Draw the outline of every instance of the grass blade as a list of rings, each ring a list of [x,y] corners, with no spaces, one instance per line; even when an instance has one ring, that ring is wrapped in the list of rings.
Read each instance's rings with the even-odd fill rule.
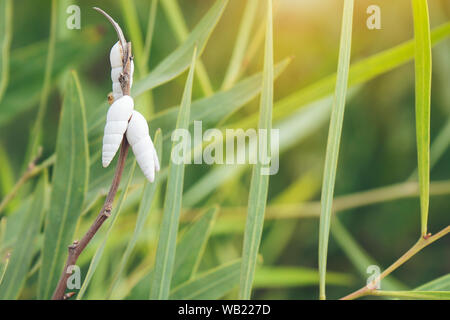
[[[134,0],[121,0],[120,3],[122,11],[123,12],[126,26],[129,31],[130,39],[133,45],[133,52],[137,66],[137,71],[135,77],[136,79],[140,79],[148,73],[148,67],[147,58],[144,58],[144,42],[141,30],[139,24],[139,18]],[[137,107],[136,109],[142,113],[144,117],[148,117],[153,114],[153,99],[151,91],[147,91],[136,100]],[[155,23],[151,21],[148,23]]]
[[[117,219],[120,213],[125,199],[126,199],[131,182],[133,178],[136,165],[136,160],[134,160],[121,195],[116,206],[111,214],[111,220],[102,242],[96,251],[89,266],[87,273],[79,292],[77,296],[77,301],[82,299],[91,280],[101,260],[107,241]]]
[[[192,31],[180,47],[161,62],[148,76],[136,83],[132,91],[133,96],[137,96],[148,90],[160,85],[176,77],[189,67],[191,59],[190,55],[195,47],[197,47],[197,56],[200,56],[211,34],[219,20],[229,0],[218,0]]]
[[[15,197],[11,200],[9,202],[7,197],[10,198],[9,194],[15,188],[15,183],[14,170],[8,154],[2,144],[0,144],[0,162],[2,165],[0,168],[0,192],[2,199],[0,202],[0,212],[2,212],[4,207],[6,209],[6,213],[14,209],[19,203],[20,198]],[[6,202],[6,208],[5,204]]]
[[[177,245],[175,262],[173,279],[171,285],[172,288],[177,286],[192,278],[196,272],[199,266],[201,260],[214,223],[217,217],[218,207],[215,207],[210,209],[189,227],[185,232]]]
[[[333,237],[352,263],[356,268],[360,274],[362,278],[366,279],[368,277],[367,268],[371,265],[380,265],[369,256],[359,245],[344,226],[342,224],[336,216],[332,223],[331,229]],[[382,280],[381,285],[382,289],[393,290],[402,290],[407,288],[399,282],[390,275],[389,277]],[[329,283],[329,274],[327,274],[327,280]]]
[[[59,126],[56,147],[56,161],[53,174],[51,200],[45,226],[42,256],[42,265],[39,276],[39,298],[44,299],[50,298],[57,283],[64,264],[64,259],[67,253],[67,246],[71,243],[77,221],[81,213],[83,203],[87,189],[89,172],[89,157],[85,111],[85,107],[80,85],[76,73],[72,72],[67,82]]]
[[[193,277],[198,267],[208,240],[211,228],[215,221],[217,208],[212,208],[203,215],[186,230],[177,243],[174,270],[171,285],[172,289],[182,282],[184,283]],[[151,284],[153,277],[153,270],[145,273],[132,290],[131,294],[134,298],[135,291],[141,293],[135,297],[141,297],[150,291],[149,284]]]
[[[450,273],[446,275],[445,275],[427,283],[420,286],[413,290],[422,291],[450,291]]]
[[[319,274],[317,270],[309,268],[289,267],[262,267],[256,269],[254,287],[257,288],[281,288],[296,287],[317,285],[319,281]],[[343,286],[347,286],[353,284],[355,279],[351,275],[337,272],[329,272],[327,275],[327,280],[330,285]]]
[[[427,236],[427,228],[429,205],[430,162],[430,111],[431,89],[431,79],[432,67],[431,46],[430,29],[427,0],[412,0],[413,14],[414,18],[415,48],[415,77],[416,81],[415,94],[416,131],[417,141],[418,163],[418,170],[420,190],[421,224],[421,230],[422,236]]]
[[[143,59],[142,63],[148,66],[148,61],[150,60],[151,54],[151,49],[154,32],[154,26],[155,26],[158,3],[159,0],[153,0],[151,3],[147,27],[146,34],[143,51]]]
[[[9,77],[9,59],[10,47],[12,35],[12,26],[13,6],[11,0],[5,0],[0,2],[0,15],[2,18],[2,22],[0,22],[0,50],[1,54],[0,65],[0,102],[2,99],[5,91],[8,85]]]
[[[44,118],[47,108],[48,98],[51,87],[51,78],[55,54],[55,50],[57,23],[57,0],[52,0],[51,5],[50,28],[49,42],[47,52],[48,52],[40,100],[35,122],[30,134],[29,144],[27,150],[27,156],[24,164],[27,165],[35,155],[40,143]]]
[[[175,259],[176,243],[181,207],[184,177],[184,163],[177,164],[171,161],[169,165],[169,169],[167,185],[164,204],[163,217],[156,256],[150,298],[153,299],[168,299]],[[197,49],[195,46],[190,69],[186,83],[180,108],[177,121],[176,129],[188,129],[189,123],[191,102],[195,63],[197,56]],[[172,147],[177,144],[173,141]]]
[[[3,300],[17,299],[21,289],[25,282],[28,270],[32,261],[36,238],[37,238],[46,206],[46,201],[48,188],[47,181],[47,176],[45,173],[40,179],[33,196],[33,200],[24,217],[19,231],[20,239],[14,246],[6,272],[0,286],[0,299]]]
[[[189,281],[177,287],[171,292],[170,299],[175,300],[206,300],[204,299],[212,300],[221,298],[239,284],[240,272],[240,260],[226,265],[223,265],[208,271]]]
[[[114,292],[118,284],[124,269],[140,235],[144,227],[152,205],[155,194],[161,180],[160,175],[157,175],[154,183],[148,183],[146,180],[141,202],[138,211],[136,225],[131,239],[128,244],[126,249],[122,257],[117,273],[114,278],[109,294],[110,297]],[[161,159],[162,155],[162,137],[161,130],[158,130],[155,135],[154,140],[155,144],[155,149],[157,150],[158,158]]]
[[[253,168],[249,194],[248,209],[248,213],[244,237],[243,252],[241,269],[239,299],[250,299],[257,257],[261,239],[269,182],[269,175],[262,175],[263,165],[260,160]],[[274,75],[273,74],[273,57],[272,0],[267,0],[267,7],[265,54],[264,63],[263,82],[260,107],[260,112],[259,129],[265,129],[268,133],[266,144],[261,143],[259,147],[263,149],[258,151],[261,154],[271,154],[271,143],[270,139],[272,126],[273,86]]]
[[[400,298],[404,299],[423,300],[423,299],[428,300],[450,300],[450,291],[393,291],[371,290],[369,295],[385,297]]]
[[[380,75],[390,71],[410,61],[414,56],[414,41],[410,40],[357,62],[351,65],[349,73],[348,85],[351,87],[364,83]],[[288,117],[295,112],[301,107],[315,101],[333,94],[334,93],[337,74],[331,74],[314,83],[291,94],[275,103],[273,117],[274,121]],[[433,46],[448,38],[450,34],[450,21],[434,28],[431,34],[431,42]],[[258,117],[256,113],[251,116],[234,124],[235,127],[244,128],[253,127],[257,122]]]
[[[347,89],[351,49],[352,27],[354,0],[345,0],[344,3],[341,34],[339,57],[335,95],[331,115],[324,169],[321,199],[321,208],[319,238],[319,262],[320,284],[320,299],[325,299],[326,264],[332,207],[334,189],[339,150],[344,114]]]
[[[42,75],[45,71],[47,57],[48,45],[47,41],[39,41],[23,47],[15,49],[11,51],[10,67],[15,72],[11,72],[9,82],[8,88],[0,104],[0,126],[13,120],[13,119],[38,104],[42,93]],[[82,63],[92,60],[97,51],[100,37],[98,30],[87,26],[82,33],[73,35],[69,38],[56,42],[55,55],[53,61],[51,80],[51,89],[66,76],[68,67],[75,68]],[[23,67],[23,61],[27,61],[27,68]]]
[[[161,3],[164,10],[169,21],[169,23],[174,32],[179,43],[184,42],[188,36],[188,29],[184,20],[182,12],[177,0],[165,0]],[[213,94],[213,88],[205,67],[200,59],[196,64],[196,77],[199,81],[201,87],[205,95],[209,96]]]
[[[249,0],[246,5],[246,6],[241,22],[236,42],[233,51],[229,65],[222,85],[222,90],[226,90],[231,88],[235,83],[238,78],[247,48],[251,30],[255,17],[259,0]]]

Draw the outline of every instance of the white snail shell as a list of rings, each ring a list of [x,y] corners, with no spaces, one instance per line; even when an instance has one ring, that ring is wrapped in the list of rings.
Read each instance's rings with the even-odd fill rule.
[[[113,83],[112,87],[113,91],[113,96],[115,100],[123,96],[122,89],[120,85],[119,78],[123,71],[123,50],[121,45],[119,41],[111,48],[110,54],[111,72],[111,78]],[[135,61],[131,60],[130,71],[130,89],[133,82],[134,66],[134,62]]]
[[[102,163],[103,167],[107,167],[113,159],[119,148],[123,138],[123,136],[128,126],[128,122],[132,114],[134,107],[134,102],[132,98],[126,95],[119,98],[110,106],[107,115],[106,124],[104,130],[102,157]]]
[[[137,161],[146,178],[151,182],[153,182],[155,178],[155,171],[160,171],[160,166],[157,154],[149,134],[149,130],[147,122],[143,116],[138,111],[133,111],[128,126],[126,134],[127,139],[131,146]]]

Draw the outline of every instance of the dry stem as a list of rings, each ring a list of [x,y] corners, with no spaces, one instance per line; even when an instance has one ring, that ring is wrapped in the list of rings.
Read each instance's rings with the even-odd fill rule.
[[[68,279],[71,275],[67,271],[69,266],[75,265],[79,256],[83,251],[102,225],[111,214],[113,202],[119,186],[129,148],[129,145],[125,135],[124,135],[121,146],[118,160],[113,180],[109,191],[103,206],[95,221],[80,241],[75,240],[68,248],[68,257],[64,268],[57,286],[52,297],[52,300],[66,300],[73,296],[76,293],[70,292],[65,294]],[[130,81],[131,77],[130,70],[132,56],[131,55],[131,42],[127,43],[119,26],[112,18],[100,9],[96,8],[95,9],[105,15],[113,25],[118,35],[119,39],[122,44],[126,43],[126,47],[123,48],[124,56],[123,66],[124,64],[123,72],[119,79],[122,89],[124,95],[130,95]]]
[[[375,285],[395,270],[406,262],[417,253],[425,247],[429,245],[435,241],[441,238],[450,232],[450,225],[445,228],[439,232],[434,235],[430,236],[422,237],[404,254],[402,256],[370,283],[362,288],[340,299],[343,300],[351,300],[367,295],[371,294],[376,289],[371,289],[376,287]]]

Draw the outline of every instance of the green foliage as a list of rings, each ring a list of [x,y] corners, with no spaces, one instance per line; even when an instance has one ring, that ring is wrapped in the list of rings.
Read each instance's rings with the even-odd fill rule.
[[[170,162],[168,171],[167,188],[164,203],[163,217],[157,250],[150,297],[152,299],[167,299],[169,295],[173,270],[175,262],[176,241],[181,210],[184,176],[184,163],[178,163]],[[178,115],[176,129],[186,130],[189,125],[192,91],[195,63],[197,56],[197,47],[195,47],[193,53],[192,61],[181,104]],[[172,151],[173,152],[177,142],[173,142]]]
[[[338,66],[335,94],[331,114],[330,125],[329,129],[322,186],[320,226],[319,235],[319,255],[320,289],[320,298],[325,300],[325,290],[326,272],[328,245],[333,199],[341,136],[343,123],[349,71],[352,33],[353,10],[354,0],[345,0],[344,4]]]
[[[270,163],[264,164],[261,159],[252,169],[252,176],[250,185],[246,226],[244,236],[241,270],[239,299],[250,299],[252,286],[258,253],[262,234],[267,197],[269,185],[269,171]],[[269,133],[263,143],[259,143],[258,148],[258,154],[270,158],[272,157],[271,140],[272,119],[273,97],[273,82],[274,78],[273,63],[273,32],[272,9],[272,1],[268,0],[267,5],[266,28],[265,53],[262,90],[260,106],[260,115],[258,128],[265,130]]]
[[[417,141],[418,163],[418,170],[420,189],[421,219],[421,228],[422,236],[427,235],[427,229],[429,206],[430,163],[430,113],[432,60],[431,53],[430,24],[428,14],[428,7],[427,0],[413,0],[414,25],[415,37],[415,61],[416,83],[415,93],[416,105],[416,129]]]
[[[21,225],[18,231],[21,238],[14,246],[6,271],[0,284],[0,299],[16,299],[19,295],[20,291],[24,285],[31,262],[34,254],[35,248],[34,242],[39,234],[39,231],[46,206],[47,194],[48,189],[47,174],[43,174],[36,188],[32,202],[21,221]]]
[[[53,173],[51,199],[49,210],[46,218],[42,254],[42,263],[39,276],[39,298],[46,299],[51,297],[60,275],[67,253],[67,246],[72,242],[76,224],[80,215],[88,185],[89,167],[89,156],[84,102],[79,81],[76,73],[72,72],[67,80],[58,133],[56,148],[56,162]]]
[[[110,216],[76,261],[81,270],[82,286],[73,299],[250,299],[313,299],[318,285],[321,297],[339,298],[366,284],[368,266],[394,262],[395,269],[407,260],[409,269],[382,279],[382,290],[364,292],[364,296],[388,299],[449,299],[450,279],[442,255],[448,247],[444,239],[429,246],[424,237],[408,252],[420,222],[424,236],[428,228],[435,234],[448,224],[448,196],[450,192],[448,157],[450,119],[447,107],[450,101],[446,88],[449,71],[447,60],[450,29],[448,13],[438,1],[412,0],[412,9],[405,5],[405,14],[397,14],[395,27],[384,15],[395,6],[389,2],[383,6],[383,30],[368,30],[359,22],[352,28],[353,0],[344,0],[343,17],[292,2],[272,1],[200,1],[195,7],[182,0],[109,2],[104,9],[119,22],[132,46],[136,67],[133,91],[135,107],[146,116],[162,167],[154,183],[146,182],[130,151]],[[111,89],[109,51],[116,38],[109,25],[96,14],[83,15],[80,31],[65,28],[67,0],[36,4],[43,15],[35,15],[24,6],[14,6],[11,0],[0,1],[0,135],[0,299],[50,299],[64,265],[68,246],[84,234],[95,219],[113,179],[115,162],[107,169],[101,167],[102,134],[107,110],[106,96]],[[169,160],[177,141],[171,141],[173,129],[187,129],[193,135],[193,121],[202,121],[203,129],[279,129],[280,172],[271,177],[259,174],[264,165],[183,165]],[[42,158],[26,167],[40,144],[43,148]],[[433,96],[431,101],[431,49],[434,55]],[[410,256],[426,246],[428,257]],[[190,152],[208,144],[193,141]],[[81,2],[81,11],[87,13],[91,6]],[[340,42],[335,32],[342,18]],[[259,146],[271,151],[272,140]],[[410,176],[411,181],[401,181],[417,167],[417,172]],[[322,203],[317,199],[322,186]],[[437,234],[444,237],[449,227]],[[417,202],[420,196],[421,222]]]

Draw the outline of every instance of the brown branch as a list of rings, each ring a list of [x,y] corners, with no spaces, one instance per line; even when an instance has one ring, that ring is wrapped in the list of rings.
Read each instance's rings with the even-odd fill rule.
[[[110,189],[103,206],[95,221],[93,223],[89,229],[80,241],[75,240],[68,248],[68,257],[62,274],[52,298],[54,300],[59,300],[64,299],[64,294],[66,289],[67,281],[71,274],[67,272],[69,266],[75,265],[80,255],[102,225],[111,214],[113,202],[118,189],[125,164],[126,157],[129,149],[129,144],[124,136],[122,143],[114,177]]]
[[[78,258],[102,225],[111,214],[113,202],[119,186],[124,168],[129,148],[129,144],[124,134],[121,146],[118,160],[113,180],[103,206],[95,221],[80,241],[75,240],[68,248],[68,257],[64,268],[57,286],[52,297],[52,300],[63,300],[68,299],[74,295],[73,291],[65,295],[67,281],[71,274],[67,272],[69,267],[76,264]],[[132,55],[131,54],[131,43],[127,42],[127,47],[122,49],[124,53],[123,72],[119,78],[122,89],[124,95],[130,95],[130,84],[131,76],[130,71]],[[100,9],[96,8],[95,9],[105,15],[113,25],[117,33],[121,43],[126,43],[119,25],[108,15]]]
[[[389,267],[370,283],[362,288],[340,299],[343,300],[351,300],[367,295],[371,294],[375,290],[376,284],[390,274],[395,270],[406,262],[425,247],[448,234],[450,231],[450,225],[434,235],[428,235],[424,237],[420,237],[418,241],[411,248]]]
[[[36,170],[37,167],[36,164],[42,154],[42,148],[40,147],[37,152],[37,154],[34,158],[28,165],[27,169],[26,170],[17,182],[13,187],[11,191],[7,194],[0,204],[0,213],[3,211],[8,204],[15,196],[21,187],[23,185],[38,172],[41,170]]]

